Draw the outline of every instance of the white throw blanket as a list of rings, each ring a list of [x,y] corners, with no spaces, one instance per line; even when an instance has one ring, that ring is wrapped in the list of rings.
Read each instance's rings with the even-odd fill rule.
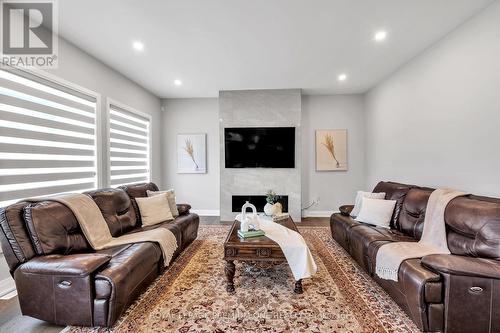
[[[294,277],[296,281],[301,279],[308,278],[315,274],[317,270],[317,266],[311,253],[303,237],[297,232],[277,223],[273,222],[272,219],[259,216],[260,229],[264,231],[266,236],[278,244],[283,252]],[[238,214],[236,219],[241,222],[241,214]]]
[[[88,242],[94,250],[100,250],[120,245],[142,242],[154,242],[158,243],[162,251],[165,268],[169,264],[178,245],[175,237],[171,231],[165,228],[159,228],[125,235],[118,237],[112,237],[107,224],[98,206],[88,195],[73,193],[71,194],[65,194],[52,197],[38,198],[34,198],[26,200],[31,202],[52,201],[58,202],[66,206],[73,212]]]
[[[415,258],[420,258],[432,254],[450,254],[447,244],[444,215],[446,207],[450,201],[457,197],[466,195],[466,193],[450,189],[442,188],[444,189],[438,189],[432,192],[428,201],[424,221],[424,227],[422,236],[419,242],[397,242],[386,244],[380,247],[377,253],[376,260],[376,273],[380,278],[389,280],[398,281],[398,273],[401,263],[405,260]]]

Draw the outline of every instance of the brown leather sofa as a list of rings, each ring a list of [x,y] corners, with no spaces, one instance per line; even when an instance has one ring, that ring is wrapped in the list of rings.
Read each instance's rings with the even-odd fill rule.
[[[393,242],[419,240],[422,235],[426,204],[433,189],[390,182],[380,182],[372,192],[386,192],[386,199],[397,200],[396,208],[391,222],[391,229],[380,228],[357,222],[348,216],[353,206],[347,205],[340,208],[341,213],[332,214],[330,221],[333,237],[382,288],[395,300],[417,325],[421,330],[431,332],[500,332],[500,199],[470,195],[452,200],[448,205],[445,212],[448,246],[452,255],[430,255],[420,259],[412,259],[404,261],[399,270],[398,282],[380,279],[374,274],[376,254],[381,245]]]
[[[36,203],[20,202],[0,209],[1,244],[11,272],[15,280],[22,313],[26,315],[61,325],[110,326],[115,322],[131,302],[164,270],[162,254],[158,244],[151,242],[129,244],[95,252],[87,242],[72,212],[65,206],[56,202],[46,201]],[[166,228],[172,231],[177,240],[178,248],[174,255],[175,259],[197,236],[199,217],[189,212],[191,206],[184,204],[178,206],[180,215],[173,220],[145,228],[141,228],[140,215],[134,198],[146,196],[146,190],[159,190],[154,183],[125,186],[113,189],[103,189],[87,192],[99,206],[113,236],[117,236],[153,228]]]

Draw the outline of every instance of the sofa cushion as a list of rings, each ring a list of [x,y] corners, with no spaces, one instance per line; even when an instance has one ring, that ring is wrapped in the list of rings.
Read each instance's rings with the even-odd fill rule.
[[[159,228],[165,228],[169,230],[173,233],[176,238],[178,247],[173,256],[172,260],[190,244],[197,237],[197,233],[199,225],[199,219],[198,215],[194,214],[189,214],[187,215],[181,215],[173,220],[167,221],[154,225],[137,228],[129,233],[132,233]]]
[[[385,228],[375,227],[365,225],[361,225],[350,229],[349,236],[349,252],[353,258],[357,261],[359,265],[363,267],[366,271],[371,273],[370,265],[373,259],[369,257],[369,247],[371,243],[379,241],[388,241],[392,242],[399,241],[405,241],[410,242],[415,241],[413,238],[409,237],[398,231]]]
[[[167,220],[173,220],[173,216],[170,210],[167,193],[163,193],[158,195],[150,197],[139,197],[135,198],[136,202],[138,206],[141,219],[143,226],[149,226],[157,224]]]
[[[35,250],[38,255],[59,254],[66,254],[93,251],[86,239],[72,211],[66,206],[60,203],[53,201],[41,201],[43,202],[32,203],[24,207],[24,218]]]
[[[358,215],[355,219],[360,222],[366,223],[380,227],[390,228],[390,224],[392,215],[394,211],[396,200],[384,200],[368,198],[362,198],[362,206],[360,211]]]
[[[500,199],[489,198],[476,196],[457,197],[449,203],[445,212],[445,219],[448,229],[448,247],[453,254],[489,258],[500,260]]]
[[[361,223],[354,220],[352,217],[340,214],[341,213],[336,213],[331,215],[330,220],[330,225],[333,239],[347,251],[349,251],[349,230],[353,227],[361,225]]]
[[[170,208],[171,214],[172,212],[173,217],[178,217],[179,213],[176,202],[176,198],[174,189],[169,189],[171,190],[163,191],[153,191],[147,190],[146,192],[148,197],[159,195],[164,193],[167,194],[168,204]]]
[[[374,188],[373,192],[385,192],[386,194],[385,199],[390,200],[395,200],[397,201],[391,221],[391,228],[397,229],[401,231],[398,220],[401,208],[406,195],[411,188],[418,187],[413,185],[409,185],[393,182],[379,182]]]
[[[423,231],[424,221],[427,204],[433,189],[415,188],[410,190],[409,190],[404,201],[400,212],[399,221],[399,229],[405,234],[420,240]]]
[[[161,257],[161,250],[156,244],[149,242],[144,242],[119,247],[102,251],[98,251],[98,253],[108,254],[112,253],[112,257],[107,265],[103,267],[101,271],[96,274],[95,279],[95,287],[96,299],[100,299],[109,300],[108,324],[114,322],[125,309],[127,305],[133,301],[159,273],[159,261]]]
[[[135,209],[129,197],[126,192],[120,189],[107,188],[84,193],[90,196],[95,201],[101,212],[106,222],[113,237],[117,237],[137,227],[138,223]]]
[[[385,199],[385,195],[387,195],[383,192],[373,192],[357,191],[357,194],[355,198],[355,203],[353,208],[350,213],[350,215],[354,217],[354,218],[358,216],[361,210],[363,201],[364,198],[381,199]]]

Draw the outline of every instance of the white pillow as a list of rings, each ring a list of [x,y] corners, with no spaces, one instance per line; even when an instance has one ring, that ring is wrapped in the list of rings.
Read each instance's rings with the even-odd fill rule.
[[[153,191],[147,190],[147,196],[150,197],[158,195],[158,194],[162,194],[166,193],[167,195],[168,202],[170,209],[171,212],[174,218],[175,217],[180,216],[177,208],[174,189],[169,189],[171,190],[163,191]]]
[[[375,193],[362,191],[357,191],[354,208],[353,209],[350,214],[352,217],[356,217],[359,213],[361,209],[362,203],[362,199],[364,198],[381,199],[385,199],[385,197],[386,193],[384,192]]]
[[[168,194],[164,193],[150,197],[139,197],[135,198],[139,209],[143,226],[148,226],[157,224],[168,220],[172,220],[173,218],[172,214],[169,207],[167,195]]]
[[[396,200],[387,200],[367,198],[363,198],[361,210],[356,219],[357,221],[374,225],[386,228],[390,228],[390,222],[395,208]]]

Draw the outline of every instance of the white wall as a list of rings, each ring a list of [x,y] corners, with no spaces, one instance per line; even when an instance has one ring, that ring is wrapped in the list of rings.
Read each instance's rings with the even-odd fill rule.
[[[65,80],[76,84],[101,94],[101,110],[106,111],[106,97],[115,100],[152,116],[152,180],[158,184],[162,184],[161,161],[161,125],[161,103],[160,99],[132,81],[70,43],[61,38],[59,41],[59,65],[57,69],[46,71]]]
[[[362,95],[342,95],[338,96],[302,96],[302,118],[301,123],[302,141],[302,202],[304,207],[316,197],[320,197],[320,203],[309,210],[306,215],[326,215],[337,209],[339,205],[352,202],[356,191],[364,188],[364,115]],[[163,143],[164,188],[175,188],[179,200],[191,203],[195,209],[203,213],[218,213],[220,208],[219,197],[220,184],[219,173],[219,119],[217,98],[163,99],[164,110],[162,123]],[[315,172],[315,159],[314,136],[315,130],[325,128],[346,128],[348,132],[349,170],[345,172]],[[207,143],[208,173],[204,175],[176,174],[176,134],[181,133],[198,133],[207,133]]]
[[[162,120],[162,136],[163,172],[164,176],[163,187],[176,189],[177,202],[185,202],[191,204],[194,210],[201,214],[219,215],[219,192],[220,187],[219,174],[219,135],[218,98],[195,98],[193,99],[167,99],[162,101],[164,110]],[[207,174],[177,174],[177,158],[176,145],[177,135],[183,133],[207,133]]]
[[[302,161],[303,165],[302,174],[302,200],[304,208],[318,198],[320,199],[319,203],[303,213],[307,216],[327,216],[338,209],[339,205],[353,203],[356,191],[364,189],[364,153],[364,101],[362,95],[338,95],[334,96],[302,96],[302,136],[303,156]],[[315,133],[316,129],[347,129],[348,157],[348,171],[323,172],[317,172],[315,162]]]
[[[367,184],[370,189],[378,180],[391,180],[430,186],[449,186],[484,195],[500,195],[500,6],[497,2],[407,65],[367,95],[366,101],[367,115],[366,151],[367,155]]]

